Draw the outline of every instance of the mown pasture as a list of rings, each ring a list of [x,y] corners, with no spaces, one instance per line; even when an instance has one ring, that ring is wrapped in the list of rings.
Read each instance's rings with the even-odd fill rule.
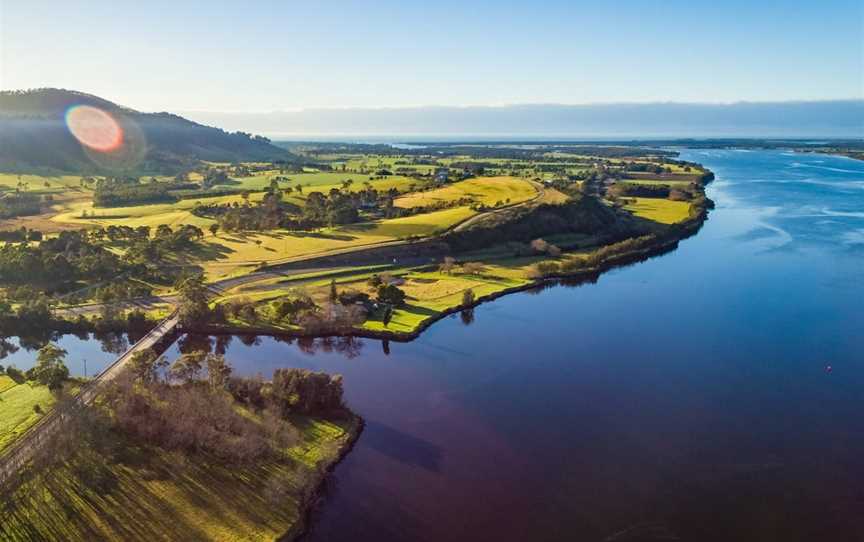
[[[635,215],[646,219],[665,224],[671,224],[683,221],[688,218],[691,206],[690,202],[682,201],[677,201],[661,198],[654,198],[637,197],[633,198],[627,198],[628,202],[624,207]]]
[[[0,375],[0,452],[15,440],[40,419],[42,415],[36,411],[37,407],[41,412],[47,412],[54,403],[54,396],[46,386],[30,382],[18,384],[7,375]]]

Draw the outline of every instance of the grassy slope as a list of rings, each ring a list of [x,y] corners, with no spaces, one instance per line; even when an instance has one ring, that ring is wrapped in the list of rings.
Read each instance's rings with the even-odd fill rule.
[[[485,269],[480,276],[463,274],[457,271],[447,274],[416,268],[402,268],[390,267],[386,272],[406,281],[398,286],[407,293],[406,305],[394,311],[391,321],[385,329],[380,319],[369,319],[360,328],[365,330],[409,333],[414,331],[425,321],[461,304],[464,291],[471,288],[477,298],[528,284],[526,273],[530,265],[542,258],[536,257],[498,260],[485,263]],[[242,286],[230,292],[227,297],[242,297],[256,302],[263,308],[270,301],[287,294],[294,288],[300,287],[319,304],[325,303],[329,295],[331,279],[336,280],[338,291],[355,290],[374,294],[365,282],[375,272],[385,271],[366,267],[353,275],[343,270],[329,275],[313,276],[307,278],[277,279],[270,284],[257,287]],[[232,326],[262,329],[273,331],[299,331],[297,327],[289,324],[253,322],[234,319],[229,322]]]
[[[413,236],[430,236],[477,214],[466,206],[413,216],[326,229],[313,233],[277,231],[254,234],[220,234],[214,237],[208,234],[202,248],[195,253],[177,258],[174,264],[197,264],[202,266],[211,280],[227,276],[259,264],[400,239]],[[144,225],[154,227],[160,224],[178,225],[191,224],[207,229],[212,220],[195,216],[191,212],[198,202],[221,203],[242,202],[240,194],[209,198],[186,199],[173,203],[95,209],[85,197],[58,208],[59,213],[50,220],[71,227],[122,225],[134,227]],[[488,205],[509,199],[512,203],[529,199],[536,194],[534,187],[522,179],[510,177],[470,179],[435,191],[413,194],[397,201],[408,206],[469,196]],[[291,181],[283,186],[304,185],[304,195],[294,194],[288,200],[301,206],[311,191],[326,191],[340,186],[341,180],[354,179],[351,190],[360,190],[369,177],[356,173],[319,172],[288,175]],[[406,177],[391,176],[369,181],[378,191],[393,188],[403,191],[416,182]],[[260,190],[269,185],[273,173],[269,173],[243,178],[232,189]],[[77,186],[78,177],[49,178],[25,176],[33,188],[43,185],[46,178],[51,185]],[[4,175],[0,180],[13,186],[18,182],[16,175]],[[251,195],[250,200],[255,201],[262,197],[261,193]],[[82,211],[87,211],[88,217],[82,217]]]
[[[3,375],[0,379],[0,389],[6,389],[0,393],[0,450],[6,447],[40,419],[42,415],[34,413],[34,406],[39,405],[43,411],[48,411],[54,402],[54,397],[46,386],[29,383],[9,386],[9,377]]]
[[[93,225],[108,226],[112,224],[136,227],[142,225],[154,227],[159,224],[179,225],[184,224],[193,224],[203,228],[211,224],[212,220],[195,216],[190,211],[201,202],[211,204],[242,203],[243,199],[239,194],[223,196],[184,199],[174,203],[141,205],[124,207],[94,208],[90,202],[80,202],[54,217],[56,222],[76,224],[82,226]],[[287,201],[300,205],[304,203],[306,196],[315,191],[326,193],[332,188],[341,188],[339,182],[333,179],[350,178],[350,176],[321,173],[317,174],[300,174],[289,177],[293,180],[287,184],[283,183],[281,187],[304,185],[303,194],[294,193]],[[387,190],[393,187],[404,192],[413,181],[407,178],[394,176],[378,180],[369,181],[378,190]],[[269,184],[269,176],[241,178],[240,184],[223,187],[234,189],[263,190]],[[351,191],[361,190],[363,178],[358,178],[351,187]],[[263,193],[250,194],[250,201],[258,201],[263,197]],[[81,218],[82,209],[91,216]]]
[[[304,504],[298,495],[308,493],[319,480],[325,468],[337,459],[341,450],[358,428],[359,420],[353,419],[336,423],[312,418],[299,418],[292,420],[301,432],[301,441],[286,452],[290,459],[274,459],[243,467],[232,467],[200,457],[191,459],[154,448],[129,446],[126,463],[109,465],[111,477],[117,482],[106,492],[85,487],[65,465],[17,490],[15,512],[4,517],[0,530],[2,540],[52,540],[77,541],[102,540],[135,541],[170,540],[218,540],[223,541],[274,540],[294,528],[302,516]],[[266,498],[267,483],[274,477],[285,479],[291,488],[290,495],[276,505]]]
[[[419,236],[430,236],[477,214],[468,207],[457,207],[407,217],[329,228],[316,232],[292,232],[277,230],[259,233],[221,233],[214,237],[208,235],[201,249],[178,263],[200,263],[211,280],[223,277],[246,267],[279,260],[321,254],[325,252]],[[193,216],[189,211],[195,203],[190,200],[185,200],[172,205],[151,205],[103,210],[112,213],[113,221],[129,225],[168,223],[175,224],[190,223],[205,227],[212,221]],[[529,199],[536,194],[534,187],[521,179],[509,178],[487,178],[465,181],[466,185],[450,192],[451,197],[459,197],[470,192],[483,193],[483,201],[495,202],[509,197],[514,202]],[[223,202],[238,200],[240,196],[224,196],[213,200]],[[382,182],[398,182],[392,178],[372,183],[378,188]],[[95,221],[105,224],[106,219],[98,216]],[[397,188],[404,189],[404,181],[399,181]],[[358,182],[351,189],[359,189]],[[455,183],[453,187],[464,183]]]
[[[17,385],[17,384],[11,377],[4,375],[0,375],[0,394]]]
[[[43,193],[59,193],[71,189],[80,189],[80,176],[69,175],[49,176],[26,174],[0,173],[0,190],[14,190],[20,181],[27,184],[26,192]]]
[[[254,234],[236,233],[213,236],[208,233],[204,244],[197,252],[169,263],[202,265],[211,281],[235,272],[246,266],[288,258],[305,256],[362,245],[378,243],[415,235],[426,235],[470,216],[470,209],[449,209],[435,213],[336,228],[328,228],[315,233],[276,231]],[[214,221],[193,215],[191,211],[200,200],[209,203],[224,203],[243,202],[240,194],[210,198],[188,199],[170,204],[158,204],[94,209],[89,202],[80,202],[54,217],[55,221],[79,226],[96,225],[106,227],[112,224],[136,227],[142,225],[154,227],[160,224],[175,226],[190,224],[206,229]],[[337,178],[352,178],[347,174],[311,173],[291,176],[292,181],[287,186],[296,186],[298,182],[313,184],[313,188],[304,188],[303,195],[294,194],[288,200],[302,206],[308,194],[314,191],[326,192],[340,185],[331,183]],[[369,182],[378,190],[393,188],[404,191],[412,181],[404,177],[393,176]],[[253,188],[260,188],[270,183],[262,177],[250,177],[243,180]],[[351,191],[362,190],[363,177],[355,175]],[[260,200],[262,193],[250,195],[250,201]],[[89,216],[81,218],[81,210],[86,210]]]
[[[362,328],[371,331],[385,331],[408,333],[415,331],[423,322],[461,304],[463,293],[470,288],[478,298],[508,289],[525,285],[529,282],[522,271],[502,266],[487,267],[487,271],[481,276],[458,274],[449,275],[436,272],[413,272],[406,275],[404,284],[399,286],[407,293],[407,301],[405,306],[394,311],[392,319],[385,328],[381,320],[370,319],[363,324]]]
[[[683,221],[688,218],[691,205],[689,202],[676,201],[659,198],[644,198],[638,197],[627,199],[634,200],[623,207],[631,211],[637,216],[665,224],[670,224]]]
[[[529,273],[534,263],[549,259],[542,256],[514,258],[496,253],[485,254],[478,252],[471,260],[483,263],[485,269],[479,276],[461,273],[445,274],[417,268],[389,268],[387,272],[404,280],[399,286],[407,295],[406,305],[394,311],[392,319],[387,326],[375,315],[360,327],[365,330],[410,333],[416,331],[424,322],[461,305],[464,292],[471,288],[476,298],[487,296],[530,284]],[[241,287],[232,294],[247,297],[263,306],[272,300],[285,295],[294,287],[300,286],[320,304],[326,302],[330,289],[330,277],[310,277],[306,279],[289,280],[281,279],[259,288]],[[626,207],[637,215],[664,224],[679,222],[689,217],[690,203],[657,198],[630,198],[636,201]],[[339,290],[351,289],[374,294],[366,284],[371,271],[358,269],[354,275],[342,268],[334,277]],[[233,320],[230,325],[265,331],[299,331],[296,327],[283,323],[248,322]],[[574,239],[549,239],[553,242],[577,243],[585,248],[567,252],[568,256],[585,256],[594,250],[590,236],[570,236]]]
[[[488,205],[493,205],[497,202],[503,202],[509,199],[511,204],[528,200],[536,195],[536,189],[529,183],[522,179],[514,177],[502,176],[500,177],[485,177],[469,179],[448,185],[441,188],[425,192],[412,193],[397,199],[395,205],[404,208],[408,208],[458,200],[467,197],[472,198],[474,201]]]

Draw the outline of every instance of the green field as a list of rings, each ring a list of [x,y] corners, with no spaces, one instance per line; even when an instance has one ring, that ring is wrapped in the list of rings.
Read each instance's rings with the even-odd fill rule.
[[[400,197],[395,201],[395,205],[405,208],[409,208],[432,205],[438,203],[456,201],[463,198],[469,198],[476,202],[489,206],[506,202],[516,203],[528,200],[536,196],[537,192],[535,187],[523,179],[506,176],[498,177],[481,177],[458,182],[430,191],[416,192]]]
[[[634,215],[664,224],[671,224],[683,221],[688,218],[691,206],[689,202],[676,201],[660,198],[646,198],[639,197],[635,198],[626,198],[630,201],[624,208],[631,211]]]
[[[72,175],[48,176],[28,174],[0,173],[0,190],[14,190],[21,185],[23,191],[44,194],[50,194],[66,192],[70,190],[75,191],[83,191],[86,189],[81,188],[81,176]]]
[[[66,465],[56,467],[20,488],[14,496],[16,505],[0,525],[0,538],[7,540],[30,540],[47,539],[71,541],[109,540],[118,541],[186,540],[262,541],[278,539],[298,523],[304,504],[299,497],[318,481],[358,426],[355,419],[334,422],[313,418],[297,417],[291,421],[300,431],[300,441],[287,451],[287,459],[273,458],[242,467],[225,465],[202,457],[191,457],[130,443],[124,447],[123,460],[112,464],[98,458],[87,460],[100,462],[103,479],[112,481],[104,487],[88,486],[80,481],[74,469]],[[276,502],[268,494],[269,483],[275,479],[283,480],[289,491]]]
[[[16,229],[25,226],[48,231],[117,225],[154,227],[164,224],[174,227],[189,224],[204,229],[204,239],[188,252],[167,255],[163,265],[203,270],[210,281],[250,272],[263,264],[277,264],[332,253],[345,253],[371,246],[439,235],[479,214],[476,206],[497,207],[532,200],[538,196],[539,180],[560,180],[563,174],[572,174],[592,169],[595,163],[621,165],[626,161],[559,152],[538,154],[532,159],[473,156],[469,145],[462,154],[439,156],[433,152],[424,156],[401,155],[383,156],[356,153],[320,154],[313,157],[334,169],[325,171],[308,164],[301,172],[284,172],[262,163],[245,163],[249,171],[267,167],[248,176],[236,175],[235,165],[207,163],[209,167],[223,168],[232,176],[229,182],[209,188],[217,195],[208,197],[203,195],[168,203],[94,209],[92,189],[80,187],[80,177],[72,175],[54,177],[31,175],[0,174],[0,189],[26,185],[28,191],[50,191],[54,200],[50,211],[34,217],[21,217],[0,223],[3,229]],[[378,219],[380,209],[362,212],[366,222],[299,232],[283,230],[209,233],[208,228],[215,220],[194,215],[192,210],[200,204],[220,204],[245,203],[240,192],[246,191],[252,204],[259,201],[277,176],[280,189],[291,187],[295,190],[284,198],[286,202],[302,208],[311,192],[327,193],[333,188],[345,190],[342,183],[351,179],[350,191],[360,191],[370,184],[379,192],[394,188],[402,194],[393,201],[396,206],[407,209],[442,206],[447,208],[394,219]],[[459,163],[482,163],[488,175],[428,188],[433,181],[398,175],[378,176],[379,169],[395,170],[402,167],[427,175],[440,167],[447,167]],[[637,215],[666,225],[688,217],[688,203],[637,198],[626,207]],[[638,178],[624,181],[635,184],[678,184],[693,176],[683,174],[683,168],[670,164],[673,174],[632,173]],[[546,186],[536,201],[540,204],[562,204],[570,199],[569,192],[579,181],[563,184],[562,192]],[[202,174],[195,170],[188,175],[189,182],[201,182]],[[116,245],[110,249],[120,253],[125,248]],[[448,207],[461,200],[466,203],[457,207]]]
[[[187,255],[184,261],[201,265],[211,279],[223,277],[232,273],[245,266],[257,266],[263,262],[273,262],[319,255],[330,252],[350,250],[365,246],[395,241],[413,236],[429,236],[473,216],[475,212],[466,207],[459,207],[419,215],[344,226],[335,228],[326,228],[316,232],[292,232],[281,230],[256,233],[220,233],[216,236],[207,236],[199,250]]]
[[[343,181],[349,180],[353,181],[350,190],[361,190],[363,182],[370,182],[377,190],[385,190],[392,186],[403,187],[415,181],[406,177],[394,175],[381,178],[369,178],[376,176],[352,172],[319,172],[283,174],[274,171],[257,174],[253,176],[236,178],[232,184],[214,186],[212,190],[234,189],[238,190],[261,191],[269,186],[272,178],[279,176],[287,177],[291,180],[286,183],[280,183],[280,187],[303,185],[304,191],[327,191],[333,187],[339,187]]]
[[[470,275],[463,273],[457,268],[450,274],[418,268],[385,266],[387,269],[357,268],[354,273],[341,269],[329,274],[314,275],[307,278],[300,276],[284,279],[274,279],[263,285],[237,287],[222,299],[241,298],[254,302],[264,309],[268,302],[291,293],[296,288],[302,289],[319,305],[327,302],[330,290],[331,279],[335,281],[338,291],[353,290],[368,293],[374,297],[374,292],[365,281],[376,272],[386,272],[400,280],[399,286],[407,295],[405,306],[395,310],[392,319],[386,327],[380,319],[370,317],[360,328],[365,330],[404,333],[414,332],[423,322],[436,317],[445,311],[461,305],[465,290],[471,289],[477,298],[528,284],[527,272],[531,264],[543,258],[532,257],[483,262],[484,269],[479,275]],[[235,319],[229,323],[235,326],[247,326],[260,329],[264,325],[275,331],[297,331],[294,325],[272,322],[247,322]]]
[[[506,268],[487,266],[487,270],[482,275],[478,276],[455,273],[451,275],[434,272],[412,272],[402,277],[405,281],[400,287],[408,296],[405,306],[394,310],[392,319],[386,327],[380,319],[369,319],[362,325],[363,329],[374,331],[387,331],[403,333],[412,333],[426,321],[439,315],[443,312],[461,304],[463,293],[470,288],[477,298],[500,292],[504,290],[521,286],[529,283],[521,270],[514,273],[509,269],[503,273]]]
[[[8,376],[2,375],[0,379],[0,418],[0,452],[40,419],[42,415],[35,412],[34,407],[39,406],[43,412],[47,412],[53,404],[55,399],[47,387],[29,382],[17,385]]]
[[[6,375],[0,375],[0,394],[17,385],[17,384],[12,378]]]
[[[212,280],[224,277],[246,267],[259,265],[263,262],[275,262],[413,237],[423,237],[439,233],[478,213],[467,207],[456,207],[411,216],[323,229],[315,232],[292,232],[283,230],[222,233],[213,236],[208,232],[200,248],[192,253],[178,256],[168,264],[184,265],[200,265]],[[113,224],[135,227],[142,225],[154,227],[160,224],[178,225],[191,224],[206,230],[212,220],[194,215],[191,211],[201,201],[212,203],[242,202],[240,194],[205,199],[183,200],[176,203],[93,209],[89,203],[81,203],[67,212],[54,217],[55,221],[106,226]],[[430,198],[429,202],[471,196],[484,203],[492,204],[509,198],[512,203],[529,199],[537,194],[534,186],[521,179],[509,177],[473,179],[428,192],[415,193],[398,199],[398,204],[411,204],[411,198]],[[371,182],[376,189],[383,190],[394,187],[400,190],[408,190],[409,179],[402,177],[389,177]],[[302,196],[294,195],[288,200],[302,206],[310,190],[306,190]],[[323,184],[315,188],[325,192],[339,185]],[[317,174],[322,181],[332,181],[333,174]],[[250,195],[250,201],[260,200],[262,193]],[[355,182],[350,190],[362,189],[361,183]],[[87,218],[81,218],[81,211],[87,208]],[[425,199],[413,199],[418,202]]]
[[[199,203],[216,204],[243,202],[243,197],[239,194],[183,199],[174,203],[150,204],[121,207],[94,207],[90,201],[77,202],[52,218],[56,222],[80,225],[81,227],[96,225],[106,227],[113,224],[134,227],[143,225],[154,227],[160,224],[176,225],[189,224],[204,228],[214,221],[196,216],[191,212]],[[289,186],[297,188],[298,183],[304,185],[303,194],[295,193],[285,200],[301,206],[310,192],[321,192],[326,194],[332,188],[342,189],[340,182],[353,176],[344,174],[316,173],[291,176],[292,181],[281,185],[284,188]],[[385,191],[394,188],[404,192],[414,181],[405,177],[391,176],[380,179],[369,181],[376,190]],[[243,177],[240,186],[231,185],[232,189],[264,190],[269,184],[269,177]],[[354,175],[355,181],[348,190],[355,191],[362,190],[365,180]],[[261,201],[264,192],[250,193],[249,202]],[[87,213],[88,217],[82,217],[82,211]]]

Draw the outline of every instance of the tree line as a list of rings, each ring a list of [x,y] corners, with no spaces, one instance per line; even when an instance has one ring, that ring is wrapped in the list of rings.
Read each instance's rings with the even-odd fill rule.
[[[164,182],[151,178],[149,182],[143,183],[137,177],[106,177],[97,180],[93,196],[94,207],[112,207],[154,203],[171,203],[180,200],[177,196],[171,193],[172,190],[180,190],[186,188],[197,188],[195,184],[172,182]]]

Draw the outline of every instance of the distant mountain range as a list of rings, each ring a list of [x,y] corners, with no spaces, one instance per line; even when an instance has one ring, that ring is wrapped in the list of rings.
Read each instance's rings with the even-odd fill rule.
[[[22,171],[39,169],[86,173],[173,173],[192,167],[201,160],[230,162],[278,159],[293,160],[292,155],[263,138],[240,132],[229,133],[224,130],[203,125],[169,113],[142,113],[89,94],[61,89],[40,89],[36,90],[0,92],[0,169]],[[75,106],[89,106],[108,113],[122,130],[122,143],[110,152],[97,152],[80,143],[72,134],[66,122],[66,113]]]
[[[522,138],[669,138],[692,137],[819,137],[864,138],[864,100],[713,104],[683,103],[603,104],[587,105],[519,105],[495,107],[436,107],[361,109],[312,109],[294,112],[248,113],[186,112],[186,116],[201,122],[262,133],[273,139],[286,138],[366,139],[391,136],[404,140]]]

